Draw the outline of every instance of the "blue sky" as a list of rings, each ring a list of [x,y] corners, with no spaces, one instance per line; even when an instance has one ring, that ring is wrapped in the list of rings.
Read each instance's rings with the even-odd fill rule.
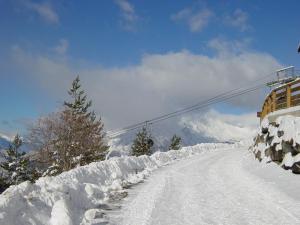
[[[110,128],[121,126],[162,113],[192,104],[199,99],[211,96],[214,92],[204,94],[196,89],[206,89],[200,83],[211,82],[210,90],[214,89],[213,84],[221,79],[223,83],[224,91],[232,87],[229,83],[236,79],[240,80],[239,84],[245,84],[265,73],[282,65],[292,65],[299,67],[299,55],[296,51],[300,35],[299,25],[300,17],[298,11],[300,4],[298,0],[284,1],[188,1],[112,0],[68,1],[0,0],[0,54],[1,84],[0,95],[2,106],[0,113],[0,131],[8,133],[24,129],[24,125],[40,116],[57,109],[66,97],[66,88],[76,74],[80,74],[87,91],[94,100],[96,110],[103,118]],[[248,100],[243,100],[217,106],[220,111],[236,113],[255,111],[263,99],[253,95],[253,104],[244,104]],[[175,91],[177,84],[190,85],[199,82],[199,87],[184,87],[185,92]],[[135,106],[134,102],[147,103],[144,107]],[[220,73],[207,78],[209,73]],[[133,112],[126,107],[136,108]],[[180,70],[181,74],[173,75]],[[237,63],[244,65],[235,67]],[[185,71],[193,68],[185,75]],[[189,83],[186,78],[194,81]],[[198,76],[203,71],[207,73]],[[124,98],[128,101],[125,105]]]

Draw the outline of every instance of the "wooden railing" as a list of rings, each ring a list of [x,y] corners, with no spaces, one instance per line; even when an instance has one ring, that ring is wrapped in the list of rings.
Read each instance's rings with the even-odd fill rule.
[[[271,92],[266,98],[262,108],[262,111],[257,113],[257,115],[261,120],[268,114],[275,111],[295,106],[300,105],[300,80],[298,77],[297,79],[272,90]]]

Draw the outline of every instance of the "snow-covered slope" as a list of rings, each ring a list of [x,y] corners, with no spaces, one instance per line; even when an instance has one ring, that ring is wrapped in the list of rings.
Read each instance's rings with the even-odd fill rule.
[[[83,224],[92,224],[91,221],[96,221],[100,224],[103,214],[103,208],[107,208],[107,202],[117,194],[122,195],[122,191],[123,187],[140,182],[153,170],[180,159],[186,158],[192,155],[204,153],[217,149],[226,148],[232,148],[236,145],[230,144],[200,144],[196,146],[186,147],[178,151],[158,152],[150,156],[114,158],[105,161],[94,163],[68,171],[56,177],[44,177],[37,180],[35,184],[30,184],[28,181],[16,186],[12,186],[0,195],[0,224],[18,225],[27,224],[60,225]]]
[[[300,225],[300,197],[299,193],[300,185],[300,180],[298,176],[278,168],[274,163],[262,164],[253,160],[252,154],[248,152],[246,147],[232,149],[211,151],[206,154],[198,155],[169,166],[154,173],[143,183],[128,191],[128,197],[121,202],[119,212],[113,212],[109,214],[109,224],[120,225],[214,225],[220,224],[227,225]]]
[[[183,146],[190,146],[199,143],[208,143],[215,142],[213,143],[228,142],[235,142],[243,140],[248,140],[253,138],[259,121],[253,113],[239,115],[225,114],[220,113],[214,110],[210,110],[203,114],[196,114],[175,119],[150,126],[150,131],[155,144],[155,149],[159,149],[162,151],[168,148],[171,137],[175,134],[181,137]],[[127,155],[130,150],[130,147],[137,131],[133,131],[124,134],[110,141],[110,146],[112,146],[113,151],[112,155],[120,156],[121,155]]]
[[[235,142],[251,138],[255,135],[255,128],[257,127],[258,121],[254,114],[250,113],[251,114],[234,115],[230,114],[222,114],[216,111],[212,110],[201,116],[185,117],[182,118],[180,124],[184,124],[187,128],[191,130],[199,136],[205,139],[211,140],[215,142]]]
[[[2,134],[0,134],[0,162],[4,160],[4,154],[5,148],[6,150],[9,146],[11,142],[11,139],[8,137]]]
[[[0,153],[2,150],[2,152],[7,149],[8,149],[9,146],[13,140],[13,137],[10,137],[7,135],[0,133]],[[25,138],[21,138],[23,139],[23,143],[20,150],[26,152],[28,152],[32,150],[32,148],[29,142]]]
[[[267,162],[271,161],[275,161],[281,166],[286,169],[291,169],[295,173],[300,173],[300,118],[288,115],[278,117],[274,123],[270,123],[266,117],[262,122],[259,128],[258,133],[254,141],[252,149],[257,159]]]
[[[2,150],[8,148],[10,143],[11,143],[11,138],[8,137],[2,134],[0,134],[0,150]]]

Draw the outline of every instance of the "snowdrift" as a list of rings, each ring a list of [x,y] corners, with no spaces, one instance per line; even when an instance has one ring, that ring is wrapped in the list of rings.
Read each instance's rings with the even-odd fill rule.
[[[285,169],[291,169],[295,173],[300,173],[300,118],[288,115],[284,116],[278,117],[274,123],[269,123],[268,119],[266,118],[263,120],[257,134],[252,147],[252,150],[256,158],[261,161],[268,162],[272,161],[277,163]]]
[[[55,177],[42,177],[33,184],[26,182],[20,184],[16,186],[12,186],[0,195],[0,224],[18,225],[27,224],[71,225],[72,224],[91,224],[91,222],[101,218],[104,214],[102,211],[109,199],[117,193],[125,193],[123,189],[127,186],[140,182],[151,173],[151,171],[180,159],[186,158],[192,155],[206,152],[218,148],[231,148],[237,146],[233,144],[200,144],[190,147],[185,147],[178,151],[158,152],[150,156],[130,157],[116,157],[105,161],[93,163],[83,167],[79,167]]]

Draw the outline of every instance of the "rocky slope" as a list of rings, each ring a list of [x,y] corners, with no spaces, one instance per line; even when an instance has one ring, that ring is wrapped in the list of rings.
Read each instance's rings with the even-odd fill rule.
[[[290,169],[294,173],[300,174],[300,117],[286,116],[278,117],[274,123],[269,123],[268,119],[263,120],[259,129],[257,135],[254,139],[254,143],[251,149],[255,155],[258,160],[266,162],[275,162],[279,165],[285,169]]]

